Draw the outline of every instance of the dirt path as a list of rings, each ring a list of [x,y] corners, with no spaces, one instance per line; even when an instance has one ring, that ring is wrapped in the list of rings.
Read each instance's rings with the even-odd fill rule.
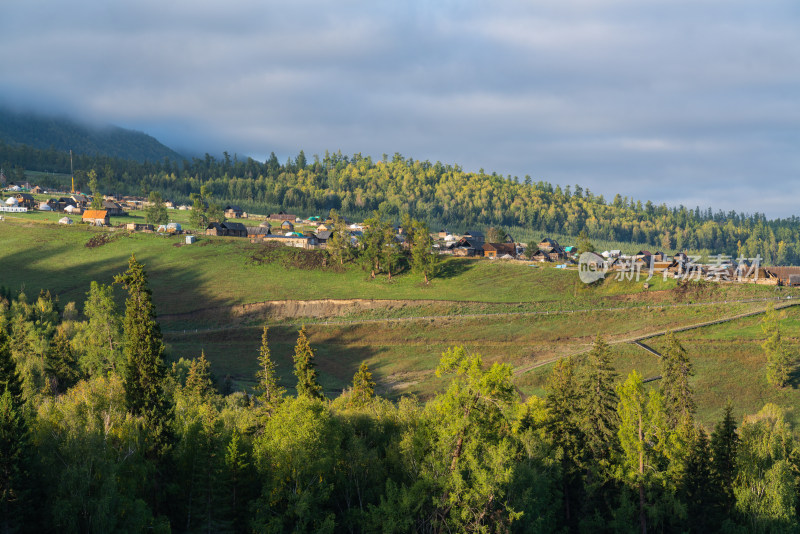
[[[608,342],[609,345],[613,345],[625,343],[635,344],[643,348],[646,348],[639,342],[649,339],[665,335],[668,331],[677,332],[681,332],[705,327],[732,321],[765,313],[765,310],[758,310],[758,311],[742,313],[720,319],[693,324],[668,330],[663,330],[640,336],[629,338],[625,338]],[[530,365],[514,369],[514,374],[518,375],[549,364],[569,356],[576,356],[589,352],[591,348],[567,355],[563,355],[534,363]],[[779,306],[775,306],[776,310],[790,307],[800,305],[800,300],[794,300]],[[650,349],[649,352],[658,355],[654,350]]]
[[[181,320],[212,320],[219,323],[221,319],[237,321],[248,319],[261,319],[269,327],[294,326],[300,323],[288,319],[301,319],[305,325],[348,325],[452,319],[510,316],[566,315],[571,314],[625,311],[639,309],[659,309],[689,307],[700,307],[725,304],[780,302],[782,297],[771,298],[712,301],[693,303],[658,304],[569,309],[559,310],[493,312],[462,314],[447,314],[369,319],[342,319],[341,316],[362,311],[377,310],[395,311],[422,306],[495,305],[515,305],[532,303],[491,303],[472,301],[343,299],[309,300],[305,301],[287,300],[270,301],[219,308],[208,308],[180,314],[167,314],[159,316],[159,320],[167,322]],[[207,333],[239,329],[249,327],[240,323],[227,326],[214,328],[163,330],[164,334],[184,334]],[[657,333],[649,337],[661,335]]]

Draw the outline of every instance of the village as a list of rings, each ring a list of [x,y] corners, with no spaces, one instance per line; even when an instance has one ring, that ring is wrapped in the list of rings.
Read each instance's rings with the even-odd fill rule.
[[[699,257],[680,252],[671,256],[661,251],[640,250],[633,254],[625,254],[620,250],[607,250],[600,253],[590,250],[581,250],[576,246],[563,246],[547,236],[535,244],[516,242],[510,235],[502,242],[488,242],[483,231],[470,230],[458,235],[442,229],[431,234],[433,241],[432,253],[467,258],[527,262],[534,266],[546,264],[559,269],[576,269],[587,268],[623,280],[657,277],[718,282],[754,283],[781,286],[800,286],[800,267],[761,265],[760,258],[734,258],[722,255],[708,257],[704,264]],[[334,229],[332,218],[314,215],[306,218],[282,211],[265,215],[248,213],[235,204],[223,207],[224,221],[208,223],[203,231],[184,228],[179,221],[156,226],[145,222],[119,222],[120,217],[128,217],[147,208],[149,204],[147,198],[130,196],[119,197],[103,196],[100,209],[91,209],[92,196],[77,192],[48,191],[26,183],[11,184],[6,188],[7,196],[0,207],[0,221],[5,213],[24,213],[47,212],[64,215],[57,223],[67,225],[78,223],[130,231],[172,234],[185,234],[186,244],[194,244],[198,235],[248,239],[253,243],[272,242],[303,249],[325,249]],[[357,247],[365,229],[364,224],[343,219],[350,234],[352,245]],[[191,211],[192,207],[164,201],[165,209],[182,212]],[[395,226],[395,238],[401,246],[407,246],[406,235],[402,226]],[[112,216],[118,224],[112,224]]]

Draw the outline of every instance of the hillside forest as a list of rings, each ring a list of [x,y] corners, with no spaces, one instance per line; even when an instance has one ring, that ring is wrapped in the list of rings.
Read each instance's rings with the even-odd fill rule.
[[[76,186],[86,189],[90,170],[96,171],[101,192],[145,196],[152,190],[175,202],[190,204],[192,195],[198,195],[203,185],[211,200],[218,205],[234,204],[254,213],[289,211],[305,216],[325,214],[333,208],[347,218],[365,218],[375,210],[398,222],[405,213],[428,224],[433,229],[444,227],[456,232],[478,227],[503,226],[513,234],[541,237],[548,234],[575,236],[583,232],[597,241],[642,243],[667,252],[688,250],[746,258],[760,257],[765,265],[800,265],[800,220],[796,217],[770,220],[760,213],[713,212],[711,208],[671,207],[618,195],[609,200],[577,185],[563,187],[544,181],[478,172],[466,172],[459,166],[405,158],[399,154],[376,161],[358,154],[348,157],[338,152],[307,158],[303,152],[281,164],[274,153],[264,162],[224,154],[221,160],[207,154],[202,158],[140,162],[104,156],[79,155],[74,158]],[[0,142],[0,161],[9,179],[24,177],[24,170],[69,174],[69,154],[54,149],[42,150]],[[45,174],[40,177],[40,186],[65,188],[68,178]]]
[[[301,327],[294,350],[294,381],[283,384],[278,377],[266,326],[262,334],[254,389],[232,392],[228,384],[212,376],[204,353],[183,357],[166,354],[144,266],[133,257],[111,286],[92,282],[80,316],[74,302],[63,307],[45,290],[35,297],[3,291],[0,301],[0,524],[4,532],[424,532],[797,532],[800,497],[800,446],[780,407],[768,403],[760,412],[735,421],[730,402],[712,429],[697,425],[691,382],[693,366],[679,338],[669,333],[659,381],[645,380],[635,369],[626,378],[616,374],[605,339],[598,334],[590,353],[555,363],[542,396],[523,398],[512,382],[512,368],[505,363],[484,364],[482,356],[454,346],[443,353],[436,371],[446,386],[428,401],[406,396],[393,403],[377,395],[370,369],[362,363],[349,388],[333,398],[324,397],[315,363],[316,350]],[[767,310],[765,329],[779,328],[773,311]],[[127,297],[122,310],[115,295]]]

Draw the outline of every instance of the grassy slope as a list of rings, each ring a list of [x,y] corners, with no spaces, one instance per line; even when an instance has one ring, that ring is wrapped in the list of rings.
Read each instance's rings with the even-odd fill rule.
[[[776,290],[770,287],[707,285],[680,289],[671,281],[654,280],[654,288],[643,292],[641,283],[608,281],[591,288],[577,282],[576,272],[531,267],[527,264],[453,259],[444,262],[445,277],[425,287],[414,274],[370,281],[357,267],[343,271],[298,269],[288,266],[289,250],[280,252],[267,263],[255,263],[251,256],[260,249],[245,240],[201,237],[196,245],[180,246],[181,238],[90,229],[82,225],[63,227],[9,218],[0,225],[0,284],[17,291],[23,285],[30,296],[43,287],[55,291],[63,303],[74,299],[80,305],[92,279],[107,283],[125,268],[131,253],[146,264],[159,315],[172,314],[278,299],[364,298],[445,301],[389,310],[365,311],[342,318],[354,321],[387,317],[446,316],[414,320],[308,325],[325,389],[332,393],[346,386],[361,361],[367,360],[384,391],[392,395],[407,393],[429,395],[441,385],[432,373],[442,351],[456,343],[483,354],[489,362],[504,361],[518,367],[585,350],[599,331],[614,340],[764,308],[764,303],[682,306],[691,303],[775,296]],[[728,397],[733,399],[739,413],[752,412],[769,400],[791,407],[800,401],[796,380],[791,389],[779,393],[766,386],[757,317],[679,334],[694,360],[697,373],[694,379],[700,418],[707,423],[715,420]],[[172,356],[194,357],[205,349],[217,376],[231,375],[244,386],[253,376],[263,317],[239,321],[220,312],[195,323],[191,315],[164,324],[165,331],[226,326],[231,329],[193,334],[167,333],[166,338]],[[272,349],[287,384],[293,384],[291,355],[298,323],[316,321],[307,317],[271,327]],[[637,367],[646,377],[658,374],[658,360],[635,346],[619,344],[613,347],[617,367],[622,375]],[[525,393],[541,393],[549,365],[516,376],[517,383]],[[541,315],[529,312],[638,305],[637,309]],[[787,337],[794,343],[800,336],[800,310],[792,309],[787,317]],[[97,235],[116,236],[110,243],[88,249],[85,242]],[[468,316],[511,311],[517,315]],[[648,343],[659,349],[659,338]]]

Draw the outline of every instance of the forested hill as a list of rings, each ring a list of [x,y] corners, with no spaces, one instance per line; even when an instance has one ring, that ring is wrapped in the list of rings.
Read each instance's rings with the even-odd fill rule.
[[[75,153],[91,155],[110,156],[142,162],[159,160],[164,158],[181,159],[180,155],[154,138],[144,133],[112,126],[100,127],[92,127],[64,118],[47,117],[30,113],[18,113],[0,108],[0,140],[10,144],[22,144],[39,149],[53,148],[59,151],[67,151],[71,150]]]
[[[376,161],[358,154],[349,157],[338,153],[308,159],[303,152],[282,165],[273,153],[265,162],[228,156],[219,160],[207,154],[204,159],[160,161],[142,164],[113,158],[81,158],[75,167],[85,173],[94,167],[99,173],[101,191],[136,195],[155,189],[173,201],[185,202],[204,185],[213,202],[236,204],[251,212],[264,213],[281,209],[307,216],[324,214],[335,208],[347,217],[361,218],[378,209],[397,221],[405,211],[436,229],[442,225],[453,231],[502,225],[516,235],[523,233],[534,239],[551,233],[574,236],[585,230],[591,239],[645,244],[669,252],[688,250],[751,258],[760,255],[766,264],[800,264],[800,218],[768,220],[763,214],[747,214],[643,202],[618,195],[609,200],[577,185],[563,187],[546,182],[506,177],[495,174],[465,172],[460,167],[405,158],[399,154]],[[0,164],[37,170],[69,168],[68,156],[50,151],[46,152],[0,144]]]

